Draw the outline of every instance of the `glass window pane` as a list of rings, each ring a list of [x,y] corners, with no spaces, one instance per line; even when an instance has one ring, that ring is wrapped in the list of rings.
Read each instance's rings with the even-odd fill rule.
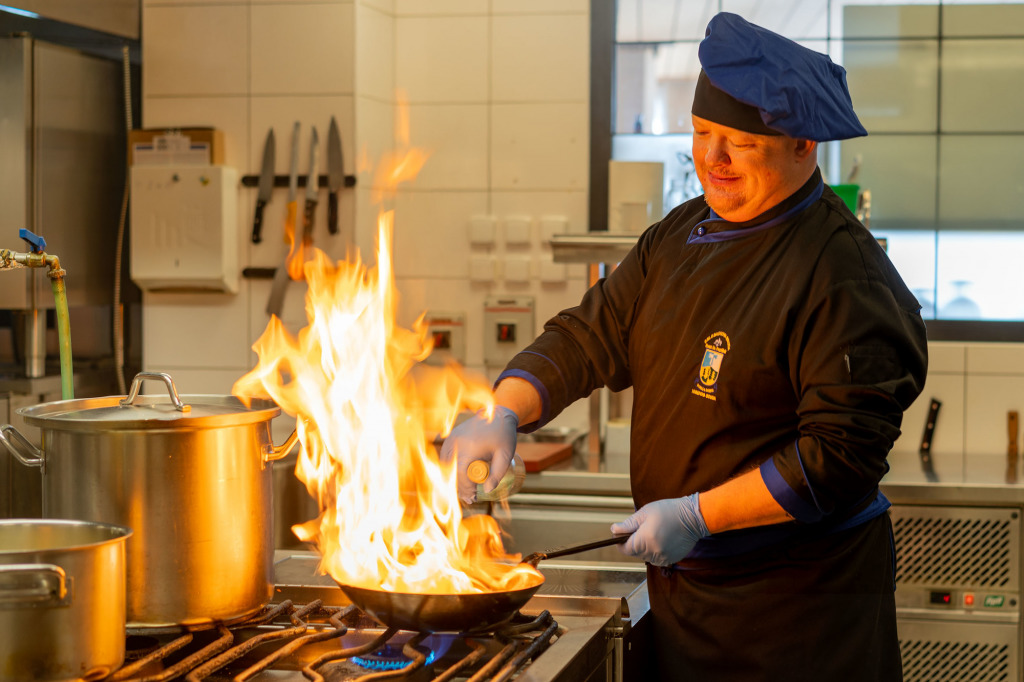
[[[843,178],[852,168],[856,158],[861,157],[856,183],[871,192],[871,210],[870,227],[880,229],[934,228],[936,213],[936,145],[934,136],[916,135],[871,135],[841,142],[841,167]]]
[[[833,16],[841,18],[832,26],[832,38],[841,37],[848,40],[858,38],[914,38],[939,37],[939,9],[933,0],[929,0],[929,4],[915,5],[907,3],[884,5],[873,0],[867,0],[870,4],[864,5],[836,4]]]
[[[1024,299],[1021,295],[1020,270],[1024,249],[1024,234],[1005,232],[938,232],[938,256],[937,273],[938,319],[1024,320]]]
[[[886,40],[854,41],[848,40],[843,43],[843,65],[847,71],[847,80],[855,110],[862,123],[869,132],[936,132],[938,123],[938,40],[894,41]]]
[[[717,4],[714,0],[618,0],[616,33],[618,42],[655,42],[681,40],[698,40],[703,38],[707,24],[712,16],[718,11]]]
[[[792,39],[828,39],[828,3],[820,0],[721,0],[722,10],[735,13],[751,22]]]
[[[673,43],[656,45],[619,45],[616,52],[616,133],[638,133],[661,134],[692,131],[690,112],[699,66],[696,43]]]
[[[935,295],[936,233],[931,230],[888,231],[872,229],[873,236],[886,239],[886,252],[906,284],[917,298],[922,307],[922,316],[929,320],[935,318]]]
[[[942,55],[941,132],[1024,132],[1024,38],[977,40],[960,39],[944,41]]]
[[[972,3],[950,6],[950,1],[946,0],[943,4],[943,35],[949,37],[963,37],[1024,35],[1024,6],[1019,1],[1000,4],[988,1],[978,4]]]
[[[1014,227],[1021,230],[1021,218],[1024,214],[1024,135],[957,135],[940,137],[939,172],[939,218],[944,228],[951,224],[955,228]]]

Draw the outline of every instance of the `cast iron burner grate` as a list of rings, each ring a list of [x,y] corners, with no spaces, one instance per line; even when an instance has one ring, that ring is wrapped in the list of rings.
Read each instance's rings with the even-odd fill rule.
[[[133,629],[128,633],[125,664],[108,678],[106,682],[223,681],[306,679],[318,682],[388,679],[434,682],[464,680],[473,682],[510,680],[546,649],[561,632],[548,610],[533,618],[518,614],[506,625],[484,632],[462,633],[418,633],[382,627],[354,606],[342,607],[324,606],[320,600],[298,606],[289,601],[269,606],[251,619],[228,626],[216,623],[204,629]]]

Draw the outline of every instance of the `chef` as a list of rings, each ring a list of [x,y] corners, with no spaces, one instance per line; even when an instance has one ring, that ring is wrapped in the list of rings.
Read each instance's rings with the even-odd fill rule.
[[[843,69],[824,56],[727,12],[714,16],[699,47],[701,70],[692,103],[693,157],[705,194],[679,206],[641,235],[635,247],[609,276],[593,285],[580,304],[547,321],[542,335],[510,362],[497,381],[494,419],[478,415],[455,428],[441,450],[442,460],[457,459],[461,497],[471,501],[475,489],[464,473],[473,459],[491,463],[491,488],[507,470],[518,432],[531,432],[598,387],[633,388],[631,486],[637,512],[610,528],[614,534],[631,534],[621,550],[646,561],[659,680],[829,680],[884,682],[902,679],[894,606],[894,552],[887,500],[878,489],[905,410],[921,392],[927,365],[926,333],[917,303],[876,241],[823,180],[817,165],[818,143],[867,135],[852,108]]]

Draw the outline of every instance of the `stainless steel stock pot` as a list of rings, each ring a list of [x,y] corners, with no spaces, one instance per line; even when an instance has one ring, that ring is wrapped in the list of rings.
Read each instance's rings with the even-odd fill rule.
[[[270,422],[281,411],[272,401],[255,399],[247,406],[233,396],[178,395],[173,380],[167,374],[143,372],[135,377],[129,395],[53,402],[18,410],[28,424],[42,429],[42,449],[38,449],[9,424],[0,428],[0,440],[21,463],[42,468],[44,517],[120,524],[135,532],[127,544],[127,617],[129,626],[161,626],[241,619],[261,609],[272,596],[272,471],[267,462],[284,457],[298,439],[294,432],[280,448],[272,444]],[[158,379],[166,385],[167,395],[138,395],[145,379]]]

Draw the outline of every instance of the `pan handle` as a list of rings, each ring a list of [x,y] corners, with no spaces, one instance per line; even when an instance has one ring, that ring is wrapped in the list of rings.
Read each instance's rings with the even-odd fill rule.
[[[22,464],[29,467],[39,467],[41,472],[45,473],[45,458],[42,451],[37,448],[11,424],[5,424],[0,429],[0,440],[9,452]]]
[[[534,553],[524,558],[522,563],[528,563],[536,567],[538,563],[542,560],[580,553],[591,550],[624,543],[632,534],[623,534],[584,544],[561,549]]]
[[[269,462],[281,459],[288,455],[298,439],[298,431],[294,429],[284,443],[280,446],[276,446],[271,443],[263,447],[262,462],[264,466]]]
[[[169,374],[158,372],[139,372],[133,379],[129,394],[125,399],[120,400],[119,405],[125,407],[133,405],[135,400],[139,394],[143,381],[147,379],[159,379],[164,383],[168,390],[171,400],[175,407],[180,412],[190,412],[191,406],[184,404],[180,399],[173,381]]]

